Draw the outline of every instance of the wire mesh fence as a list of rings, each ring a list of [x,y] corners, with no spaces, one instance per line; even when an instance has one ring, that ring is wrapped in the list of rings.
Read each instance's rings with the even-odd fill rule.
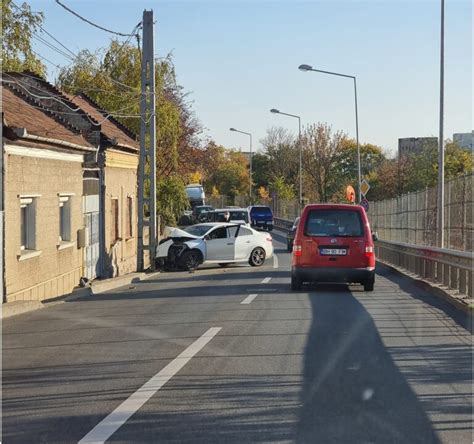
[[[416,245],[437,246],[437,188],[433,187],[418,192],[410,193],[391,199],[369,202],[369,209],[368,214],[372,229],[377,232],[381,240],[400,242]],[[445,182],[445,204],[444,208],[445,222],[445,248],[463,251],[473,251],[474,244],[473,189],[474,174],[470,174]],[[270,206],[275,217],[293,221],[299,215],[298,200],[282,200],[276,197],[266,202],[260,203]],[[238,196],[234,199],[230,199],[225,196],[220,196],[214,200],[210,199],[211,205],[221,208],[230,205],[247,206],[248,198],[244,196]]]
[[[370,202],[368,214],[372,229],[377,231],[380,238],[388,241],[403,242],[416,245],[437,246],[437,188],[433,187],[420,191],[381,201]],[[444,229],[445,241],[445,248],[463,251],[472,251],[474,234],[473,217],[473,174],[471,174],[445,182],[445,202],[444,209],[445,225]]]

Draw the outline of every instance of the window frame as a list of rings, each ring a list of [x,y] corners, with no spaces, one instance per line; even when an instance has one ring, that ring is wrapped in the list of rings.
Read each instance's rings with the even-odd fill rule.
[[[37,249],[38,245],[36,233],[36,226],[38,198],[42,196],[38,194],[28,194],[26,195],[18,195],[19,200],[20,218],[19,228],[20,230],[19,254],[17,256],[18,260],[21,261],[41,255],[41,251]],[[23,216],[23,208],[25,208],[24,217]]]

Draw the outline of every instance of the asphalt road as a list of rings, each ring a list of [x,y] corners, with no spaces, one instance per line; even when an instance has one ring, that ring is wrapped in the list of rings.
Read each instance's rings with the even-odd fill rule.
[[[466,316],[387,268],[378,267],[374,293],[365,293],[361,286],[317,285],[298,293],[291,293],[289,274],[290,257],[284,248],[283,235],[274,233],[278,267],[270,260],[260,269],[243,266],[201,269],[193,273],[163,273],[152,281],[3,320],[3,443],[137,442],[142,443],[237,443],[282,442],[313,443],[472,443],[472,339]]]

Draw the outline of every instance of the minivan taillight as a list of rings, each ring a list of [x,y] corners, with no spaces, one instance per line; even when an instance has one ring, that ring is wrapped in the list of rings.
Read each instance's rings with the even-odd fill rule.
[[[302,256],[302,249],[301,245],[293,245],[293,254],[295,257],[299,257]]]
[[[365,255],[366,257],[370,257],[374,256],[374,247],[372,246],[366,246],[365,249]]]

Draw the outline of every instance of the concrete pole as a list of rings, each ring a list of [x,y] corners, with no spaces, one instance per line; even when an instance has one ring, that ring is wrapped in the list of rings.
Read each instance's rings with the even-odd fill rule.
[[[148,250],[150,254],[150,261],[151,269],[155,270],[156,242],[157,231],[156,216],[156,148],[155,81],[154,46],[154,26],[153,11],[145,11],[143,13],[143,39],[141,81],[141,107],[140,111],[141,117],[140,144],[139,172],[138,185],[138,240],[137,267],[138,271],[144,271],[144,251]],[[145,224],[148,228],[149,238],[148,245],[144,245],[143,232]],[[144,217],[146,207],[150,213],[149,220],[145,223]],[[145,197],[145,183],[149,183],[149,196]]]

